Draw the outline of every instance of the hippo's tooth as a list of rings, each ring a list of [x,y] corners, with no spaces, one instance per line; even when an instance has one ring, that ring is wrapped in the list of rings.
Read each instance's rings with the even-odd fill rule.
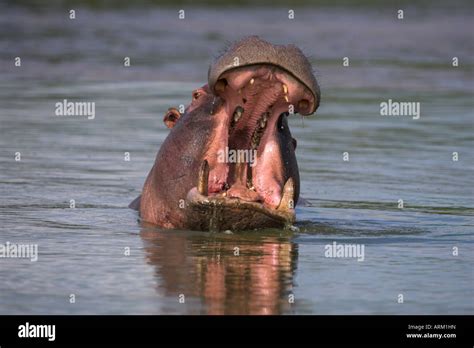
[[[233,116],[233,120],[236,122],[238,122],[242,115],[244,111],[244,109],[242,107],[238,106],[235,110]]]
[[[209,165],[207,160],[204,160],[201,165],[199,171],[198,181],[197,188],[200,194],[206,196],[208,195],[208,187],[209,169]]]
[[[252,176],[253,178],[252,171],[252,163],[249,161],[247,164],[247,187],[251,190],[255,191],[252,181]],[[253,160],[255,161],[256,159]],[[252,162],[254,163],[256,162]]]
[[[268,114],[267,112],[263,114],[259,122],[260,122],[260,128],[262,128],[262,129],[266,127]]]
[[[284,98],[286,102],[289,102],[289,99],[287,95],[285,95]]]
[[[283,191],[282,198],[278,207],[277,210],[281,210],[286,211],[294,208],[294,182],[293,178],[289,178],[286,182],[283,188]]]
[[[288,92],[288,88],[285,83],[284,85],[283,83],[283,90],[284,94],[287,94]]]
[[[298,104],[298,108],[304,110],[308,108],[309,104],[309,103],[306,99],[302,99]]]
[[[255,81],[253,77],[250,81],[250,84],[253,85]]]

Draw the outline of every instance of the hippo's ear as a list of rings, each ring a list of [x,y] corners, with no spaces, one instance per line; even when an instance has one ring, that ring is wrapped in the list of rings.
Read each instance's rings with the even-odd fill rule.
[[[172,128],[173,128],[176,123],[181,116],[181,113],[175,108],[169,108],[165,115],[164,116],[163,120],[166,126],[171,129]]]

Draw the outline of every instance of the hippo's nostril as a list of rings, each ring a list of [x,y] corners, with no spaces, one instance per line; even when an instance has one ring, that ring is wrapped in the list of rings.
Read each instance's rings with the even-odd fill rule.
[[[299,109],[305,111],[308,109],[309,105],[309,101],[305,99],[301,99],[303,100],[299,101],[298,106]]]
[[[224,92],[227,85],[228,84],[226,79],[221,79],[217,81],[215,85],[215,91],[219,93],[220,93]]]

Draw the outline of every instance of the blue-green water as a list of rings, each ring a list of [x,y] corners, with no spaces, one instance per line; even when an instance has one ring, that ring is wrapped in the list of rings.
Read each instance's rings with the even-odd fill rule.
[[[391,314],[473,314],[474,209],[473,62],[472,18],[467,14],[453,11],[406,11],[406,20],[398,21],[394,10],[296,9],[296,20],[289,22],[286,9],[186,9],[186,19],[180,21],[173,9],[94,11],[79,8],[74,22],[58,9],[40,13],[16,8],[0,8],[0,242],[39,244],[38,262],[14,258],[0,258],[0,314],[162,314],[167,313],[338,314],[376,313]],[[274,42],[294,43],[303,48],[314,63],[324,98],[316,115],[303,119],[295,115],[289,122],[298,144],[297,152],[302,182],[302,195],[312,206],[297,207],[298,231],[263,230],[228,234],[185,231],[165,231],[138,223],[136,213],[126,206],[138,195],[158,149],[168,132],[161,119],[168,107],[189,103],[193,89],[205,83],[209,60],[225,43],[252,33]],[[96,102],[96,118],[54,116],[55,104],[65,99]],[[380,103],[389,100],[421,102],[421,118],[380,116]],[[325,257],[325,246],[334,242],[365,245],[364,260]],[[125,56],[131,57],[131,68],[122,66]],[[451,66],[453,56],[459,57],[459,67]],[[21,56],[22,67],[13,66],[16,57]],[[351,59],[348,68],[342,65],[343,56]],[[21,161],[15,161],[15,152],[21,152]],[[130,152],[130,161],[124,161],[124,152]],[[75,200],[76,208],[70,209],[70,199]],[[343,152],[348,152],[349,160],[343,161]]]

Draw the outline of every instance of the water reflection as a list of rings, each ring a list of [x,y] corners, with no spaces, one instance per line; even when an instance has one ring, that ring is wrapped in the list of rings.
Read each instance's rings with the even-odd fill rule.
[[[297,263],[297,245],[291,241],[291,236],[277,233],[247,233],[231,235],[184,231],[163,231],[143,224],[141,234],[144,244],[145,255],[147,263],[154,266],[158,284],[158,291],[166,296],[178,298],[179,294],[184,294],[186,298],[186,313],[223,314],[279,314],[291,312],[290,303],[293,284],[293,278]],[[198,300],[199,306],[190,305],[189,298]]]

